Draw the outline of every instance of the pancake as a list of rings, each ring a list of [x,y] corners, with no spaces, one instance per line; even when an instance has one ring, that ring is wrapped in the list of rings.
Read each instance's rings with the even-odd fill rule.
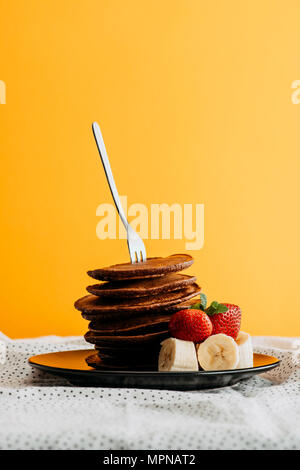
[[[163,324],[165,325],[169,323],[172,313],[151,313],[153,314],[140,315],[136,317],[131,317],[127,318],[126,316],[123,318],[108,322],[109,321],[94,320],[89,323],[89,330],[94,331],[103,332],[114,331],[122,333],[128,331],[155,326]]]
[[[112,364],[108,363],[100,358],[97,353],[87,356],[86,361],[89,366],[95,368],[95,369],[116,371],[120,370],[121,371],[125,371],[136,370],[134,371],[153,370],[153,371],[157,370],[157,361],[149,364],[145,363],[146,364],[126,363],[122,363],[118,364],[116,363]]]
[[[179,290],[187,286],[192,284],[196,281],[196,277],[182,274],[175,274],[170,274],[157,277],[137,280],[116,282],[106,282],[99,284],[91,285],[87,287],[87,291],[92,294],[101,297],[111,297],[115,298],[138,297],[154,295],[171,291]]]
[[[179,291],[171,292],[155,296],[138,298],[120,299],[117,301],[105,299],[92,295],[85,296],[77,300],[74,305],[76,309],[80,311],[87,316],[91,314],[104,316],[105,314],[112,318],[114,314],[141,313],[163,310],[167,310],[171,307],[187,301],[196,296],[200,293],[201,289],[195,282],[193,284]]]
[[[87,273],[89,276],[98,280],[111,281],[118,281],[136,279],[142,279],[150,277],[162,275],[183,270],[189,267],[193,263],[193,259],[190,255],[182,254],[177,254],[167,257],[157,257],[149,258],[145,261],[136,263],[128,263],[118,264],[103,268],[90,271]]]
[[[193,298],[189,300],[157,309],[148,311],[128,312],[115,312],[111,313],[108,311],[104,313],[82,312],[81,314],[84,319],[91,321],[101,321],[101,323],[106,323],[108,324],[112,321],[127,319],[129,320],[133,319],[137,319],[140,315],[144,314],[148,314],[150,316],[158,314],[171,314],[182,309],[188,309],[200,300]]]
[[[121,328],[113,329],[115,328],[107,329],[97,329],[89,327],[89,331],[98,335],[111,336],[111,335],[120,336],[144,335],[145,334],[164,331],[168,329],[168,325],[169,321],[164,321],[166,322],[162,322],[155,324],[151,325],[139,326],[132,326],[128,325],[126,329],[119,329]]]
[[[101,358],[104,361],[108,364],[125,364],[134,363],[138,364],[153,363],[153,362],[157,363],[159,355],[160,347],[160,343],[150,347],[142,349],[138,348],[133,348],[129,349],[119,348],[110,349],[105,347],[95,348],[95,350]]]
[[[86,287],[89,294],[75,301],[75,308],[81,312],[82,317],[89,321],[88,331],[84,336],[86,341],[94,345],[95,353],[90,355],[86,360],[88,366],[105,371],[128,371],[157,370],[159,353],[162,341],[169,337],[168,324],[173,313],[180,310],[189,308],[197,302],[201,289],[196,282],[196,277],[183,274],[177,272],[189,267],[193,263],[193,259],[190,255],[182,254],[177,254],[166,257],[150,258],[143,262],[118,264],[99,269],[88,271],[88,275],[98,281],[105,281]]]
[[[114,347],[116,348],[108,347],[100,347],[95,349],[101,358],[106,361],[116,362],[120,363],[123,361],[129,362],[136,361],[138,362],[148,360],[146,361],[151,362],[153,358],[157,361],[160,349],[160,342],[156,345],[152,345],[142,349],[137,347],[131,348],[126,348]]]
[[[152,343],[159,343],[169,336],[168,329],[160,332],[150,333],[142,335],[120,336],[115,335],[107,336],[101,335],[94,332],[88,331],[84,336],[85,340],[90,343],[98,345],[97,346],[99,350],[101,346],[128,347],[132,347],[136,346],[140,348],[143,347],[152,346]]]

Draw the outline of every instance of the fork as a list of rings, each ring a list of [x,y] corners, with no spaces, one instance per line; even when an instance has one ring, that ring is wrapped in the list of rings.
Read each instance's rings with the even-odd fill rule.
[[[139,236],[130,225],[128,222],[122,207],[117,189],[115,183],[105,146],[101,131],[98,123],[93,121],[92,127],[94,136],[101,159],[110,189],[116,208],[127,233],[127,243],[131,261],[131,263],[146,261],[146,252],[144,244],[142,240]]]

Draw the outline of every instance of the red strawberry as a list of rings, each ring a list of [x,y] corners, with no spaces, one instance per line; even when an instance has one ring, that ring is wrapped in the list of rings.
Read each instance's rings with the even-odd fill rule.
[[[203,341],[212,334],[212,324],[208,316],[204,311],[195,309],[187,309],[179,311],[172,315],[169,324],[169,331],[171,336],[175,338],[199,343]]]
[[[225,303],[219,303],[214,301],[205,311],[209,317],[213,326],[212,334],[222,333],[232,337],[236,339],[240,329],[241,319],[241,310],[239,306],[231,304]]]

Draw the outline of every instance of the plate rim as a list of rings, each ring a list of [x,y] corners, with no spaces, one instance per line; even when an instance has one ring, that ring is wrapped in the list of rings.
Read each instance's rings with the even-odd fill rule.
[[[44,353],[32,356],[28,358],[28,362],[31,366],[47,372],[54,371],[52,372],[62,371],[72,375],[79,374],[85,374],[89,375],[93,374],[100,375],[111,375],[126,376],[130,375],[143,376],[151,376],[155,375],[173,377],[171,376],[186,375],[190,376],[193,375],[202,376],[217,375],[236,374],[244,372],[269,370],[278,366],[282,361],[274,356],[260,353],[254,353],[258,355],[276,359],[274,363],[247,368],[206,371],[150,371],[112,370],[86,369],[88,370],[72,369],[45,365],[34,362],[34,358],[50,354],[63,353],[68,353],[82,351],[87,351],[94,352],[94,349],[76,349],[74,350],[67,350]]]

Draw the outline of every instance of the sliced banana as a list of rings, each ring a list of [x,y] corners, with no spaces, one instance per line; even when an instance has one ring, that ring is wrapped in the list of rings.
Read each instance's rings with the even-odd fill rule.
[[[239,349],[237,344],[233,338],[227,335],[221,333],[219,334],[211,335],[202,343],[198,345],[197,352],[198,361],[202,369],[207,371],[214,370],[225,370],[234,369],[237,367],[239,360]]]
[[[237,366],[237,368],[246,368],[253,367],[253,349],[251,336],[248,333],[240,331],[237,337],[236,342],[238,346],[239,350],[239,362]]]
[[[159,354],[158,365],[158,371],[197,371],[199,370],[196,351],[194,343],[190,341],[186,341],[170,337],[161,343],[161,349]]]

